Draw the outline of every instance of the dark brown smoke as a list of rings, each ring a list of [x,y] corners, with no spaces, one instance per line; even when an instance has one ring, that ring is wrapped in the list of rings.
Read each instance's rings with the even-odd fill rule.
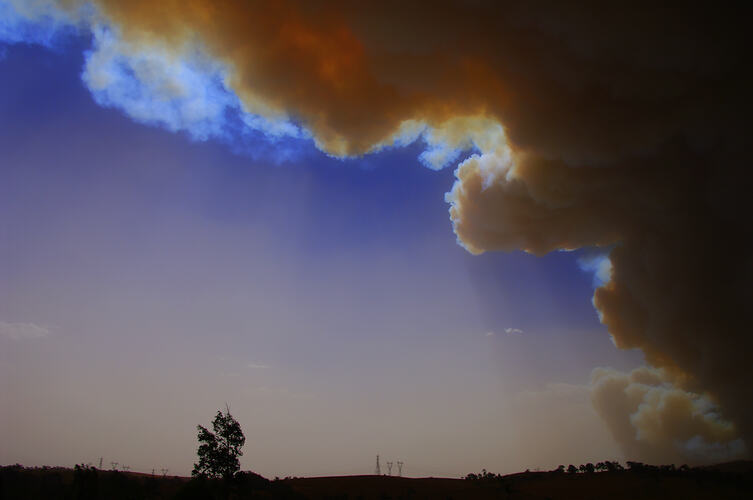
[[[454,228],[461,242],[472,252],[521,249],[540,255],[561,248],[609,246],[613,271],[611,281],[595,292],[594,302],[618,347],[642,349],[649,364],[665,369],[685,389],[708,394],[749,445],[753,445],[753,379],[750,359],[753,263],[748,245],[752,238],[747,119],[750,115],[746,14],[730,7],[676,8],[631,3],[621,8],[607,2],[340,2],[213,0],[96,0],[102,12],[135,45],[159,44],[178,52],[197,42],[231,68],[231,84],[249,111],[268,116],[289,115],[311,130],[321,148],[336,155],[361,154],[390,141],[410,119],[439,129],[460,118],[468,128],[449,127],[445,139],[456,144],[472,141],[480,151],[459,166],[457,182],[448,196]]]

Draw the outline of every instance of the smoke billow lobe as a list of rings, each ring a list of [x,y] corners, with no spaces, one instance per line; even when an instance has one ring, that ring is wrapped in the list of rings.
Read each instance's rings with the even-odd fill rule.
[[[719,416],[713,403],[705,396],[680,388],[681,384],[667,370],[640,367],[627,374],[610,369],[596,368],[592,375],[592,401],[595,409],[602,418],[627,457],[636,458],[652,463],[703,463],[724,461],[744,456],[745,449],[733,425]]]
[[[596,246],[611,246],[612,280],[595,291],[594,303],[619,348],[641,348],[650,364],[663,370],[685,390],[708,394],[749,445],[753,442],[753,379],[748,354],[753,346],[750,333],[752,261],[748,245],[753,227],[747,202],[752,186],[745,176],[750,157],[746,133],[751,79],[747,73],[745,13],[708,7],[675,9],[637,4],[624,8],[597,2],[572,3],[556,2],[301,2],[95,0],[103,16],[136,46],[158,44],[178,53],[197,41],[230,69],[229,83],[248,111],[269,117],[290,116],[311,131],[320,148],[335,155],[359,155],[392,141],[409,122],[444,131],[443,139],[455,145],[473,144],[479,152],[459,164],[456,183],[447,197],[458,240],[472,252],[521,249],[540,255],[554,250]],[[468,127],[446,126],[460,118]]]

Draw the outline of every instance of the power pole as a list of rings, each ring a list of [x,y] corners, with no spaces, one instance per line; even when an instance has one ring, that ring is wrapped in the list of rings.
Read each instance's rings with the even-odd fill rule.
[[[123,465],[122,468],[124,471],[128,472],[130,470],[130,466]]]
[[[376,457],[376,461],[375,474],[377,475],[381,475],[380,460],[378,453]]]
[[[392,476],[391,475],[391,473],[393,462],[389,461],[385,463],[387,463],[388,471],[388,475]]]
[[[398,469],[398,476],[402,477],[402,468],[404,464],[402,461],[398,461],[397,463]]]
[[[100,457],[99,462],[99,467],[97,468],[102,469],[102,467],[103,457]]]

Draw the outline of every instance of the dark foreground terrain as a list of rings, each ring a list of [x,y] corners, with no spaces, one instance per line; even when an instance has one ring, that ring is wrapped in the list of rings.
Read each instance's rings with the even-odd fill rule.
[[[241,473],[231,483],[216,481],[100,470],[83,466],[75,469],[56,468],[25,468],[17,465],[0,468],[0,500],[23,499],[344,499],[552,499],[753,499],[753,462],[735,462],[708,467],[677,470],[673,468],[644,468],[637,470],[574,473],[556,472],[529,472],[504,476],[484,475],[471,475],[466,479],[428,478],[417,479],[381,476],[355,476],[277,479],[271,481],[252,473]]]

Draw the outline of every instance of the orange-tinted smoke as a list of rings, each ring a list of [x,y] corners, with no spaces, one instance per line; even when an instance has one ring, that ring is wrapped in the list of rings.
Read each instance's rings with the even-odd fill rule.
[[[387,72],[402,73],[402,69],[380,67],[403,64],[375,47],[367,46],[351,25],[348,14],[335,4],[315,4],[306,2],[188,1],[169,0],[161,2],[135,0],[126,2],[104,0],[99,2],[106,16],[120,26],[129,41],[142,44],[159,43],[178,50],[192,43],[200,43],[213,55],[229,65],[231,85],[251,112],[267,115],[286,114],[300,121],[310,130],[321,147],[334,154],[347,155],[367,152],[373,145],[388,139],[402,121],[414,118],[448,118],[461,111],[458,107],[425,90],[423,82],[413,87],[394,80]],[[420,75],[423,81],[432,75]],[[461,99],[467,102],[474,100],[469,97]]]

